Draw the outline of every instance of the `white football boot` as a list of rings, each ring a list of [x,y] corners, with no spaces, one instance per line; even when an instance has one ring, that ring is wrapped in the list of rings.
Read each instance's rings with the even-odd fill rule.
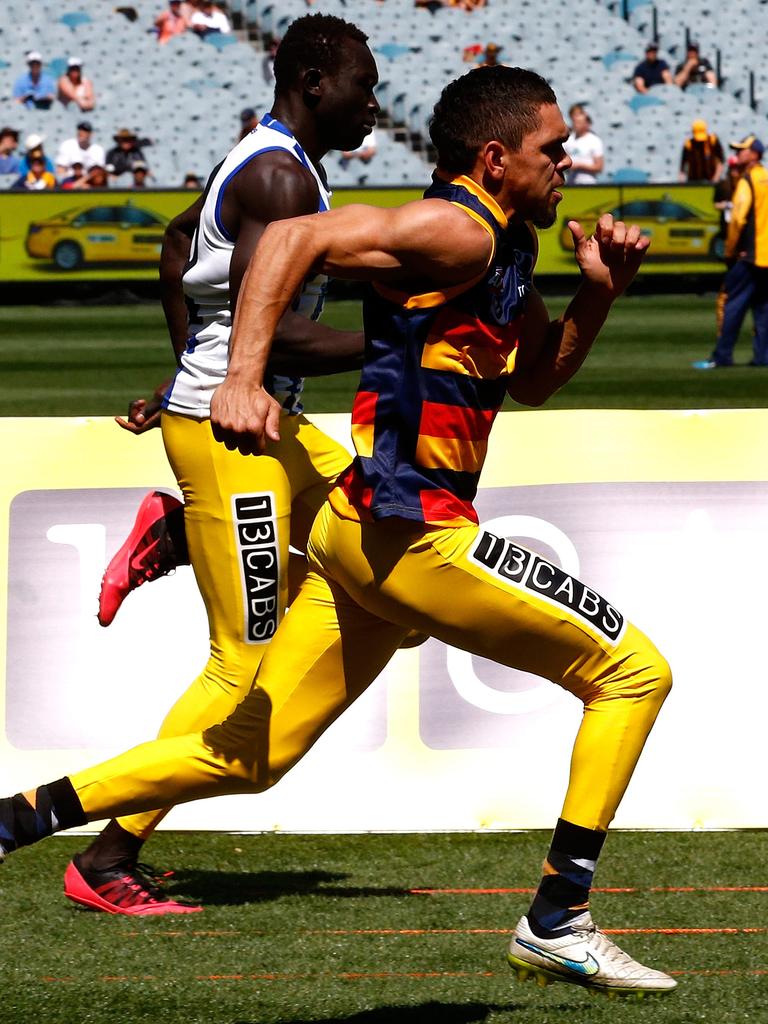
[[[661,994],[670,992],[676,988],[677,982],[667,974],[647,967],[634,960],[606,935],[597,929],[588,910],[573,921],[567,934],[549,939],[538,938],[531,930],[527,917],[523,916],[516,927],[506,958],[521,982],[533,977],[541,987],[556,981],[576,984],[595,992],[600,992],[613,996],[633,996],[640,999],[647,994]]]

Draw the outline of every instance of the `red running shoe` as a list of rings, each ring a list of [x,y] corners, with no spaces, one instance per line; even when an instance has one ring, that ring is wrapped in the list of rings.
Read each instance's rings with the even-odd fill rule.
[[[183,504],[173,496],[157,490],[146,495],[140,504],[132,530],[123,544],[110,561],[102,578],[98,610],[98,621],[104,627],[109,626],[127,595],[142,584],[166,575],[184,562],[178,556],[173,534],[168,522],[169,518],[180,520],[183,534]]]
[[[79,854],[75,856],[66,869],[64,877],[64,895],[72,901],[87,908],[113,914],[140,916],[195,913],[203,910],[202,906],[180,903],[170,898],[135,865],[113,870],[91,870],[83,868],[79,862]]]

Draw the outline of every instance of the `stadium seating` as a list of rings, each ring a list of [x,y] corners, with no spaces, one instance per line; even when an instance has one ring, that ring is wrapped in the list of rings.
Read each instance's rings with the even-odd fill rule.
[[[721,49],[724,89],[658,87],[645,97],[633,92],[631,74],[653,29],[653,6],[646,0],[628,0],[628,21],[619,16],[617,0],[518,0],[512,20],[499,0],[469,15],[449,7],[432,15],[409,0],[359,0],[351,11],[348,0],[316,0],[311,9],[354,19],[368,34],[380,68],[379,101],[396,132],[378,130],[379,152],[371,164],[342,167],[332,154],[327,161],[333,185],[423,185],[429,174],[426,151],[429,115],[444,83],[472,66],[461,60],[465,47],[484,47],[490,40],[502,46],[504,62],[535,68],[551,81],[564,109],[574,102],[588,103],[596,130],[606,143],[605,181],[635,174],[657,182],[676,180],[681,146],[693,119],[702,118],[725,140],[752,131],[768,136],[768,71],[748,56],[762,50],[753,45],[745,52],[743,39],[768,43],[768,23],[763,0],[738,0],[722,7],[705,0],[656,0],[655,9],[663,55],[672,66],[682,59],[687,31],[696,37],[705,56]],[[26,110],[11,100],[13,80],[23,71],[26,51],[40,49],[52,76],[62,74],[68,55],[80,55],[97,91],[94,138],[109,148],[114,131],[127,126],[153,142],[145,152],[157,186],[178,186],[188,171],[204,177],[231,146],[239,130],[239,111],[247,105],[265,111],[271,103],[272,83],[265,75],[260,38],[282,34],[291,20],[307,12],[305,0],[232,0],[230,8],[250,31],[202,41],[187,33],[160,47],[150,29],[162,0],[130,0],[139,17],[133,22],[96,0],[3,0],[5,17],[0,25],[0,120],[28,133],[41,133],[52,156],[62,138],[73,135],[80,113],[57,104],[49,111]],[[757,111],[748,105],[750,69],[754,72]]]

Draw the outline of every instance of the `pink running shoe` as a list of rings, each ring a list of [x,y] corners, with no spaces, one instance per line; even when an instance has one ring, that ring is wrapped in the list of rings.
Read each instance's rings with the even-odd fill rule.
[[[180,903],[168,897],[135,865],[121,869],[96,871],[82,868],[77,854],[67,867],[64,877],[64,893],[67,898],[80,905],[107,913],[134,916],[195,913],[203,910],[202,906]]]
[[[178,520],[181,524],[181,532],[183,537],[183,504],[173,496],[157,490],[146,495],[140,504],[132,530],[123,544],[109,562],[102,578],[98,610],[98,621],[104,627],[109,626],[127,595],[142,584],[164,576],[186,561],[186,541],[182,543],[183,555],[178,551],[179,545],[174,542],[174,535],[178,530]]]

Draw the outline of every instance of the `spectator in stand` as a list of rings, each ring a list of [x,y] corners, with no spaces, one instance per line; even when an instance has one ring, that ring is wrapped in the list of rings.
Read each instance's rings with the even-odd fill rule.
[[[486,0],[448,0],[447,6],[463,8],[462,9],[469,12],[482,8],[486,6]]]
[[[645,93],[654,86],[662,84],[672,84],[673,80],[668,64],[658,57],[658,44],[654,41],[650,41],[646,47],[644,60],[637,65],[633,73],[633,83],[635,90],[639,93]]]
[[[192,172],[188,172],[185,176],[182,187],[185,189],[202,191],[203,187],[202,181],[199,176]]]
[[[21,162],[15,151],[18,147],[19,134],[18,131],[10,127],[3,127],[0,131],[0,174],[19,174],[21,169]]]
[[[54,101],[56,90],[55,84],[51,76],[42,71],[42,55],[36,51],[30,51],[27,55],[28,71],[18,77],[14,83],[13,92],[13,98],[19,103],[30,109],[49,109]]]
[[[241,111],[240,117],[241,123],[241,128],[238,141],[240,141],[253,130],[257,127],[259,120],[254,109],[250,108],[246,108]]]
[[[67,64],[67,71],[59,78],[57,86],[57,98],[66,108],[71,103],[75,103],[82,112],[93,110],[95,105],[95,96],[92,81],[82,75],[82,60],[78,57],[69,57]]]
[[[231,32],[231,27],[227,17],[218,5],[209,0],[203,0],[199,9],[191,16],[189,28],[202,38],[213,33],[227,34]]]
[[[89,170],[86,181],[81,187],[85,189],[105,189],[109,187],[108,173],[103,165],[94,165]]]
[[[591,118],[582,104],[575,104],[569,108],[569,116],[571,120],[571,132],[564,148],[573,161],[567,176],[568,185],[596,184],[597,177],[604,170],[604,147],[600,138],[591,130],[592,126]]]
[[[148,187],[147,183],[147,179],[149,175],[149,169],[147,164],[142,161],[136,161],[131,168],[133,179],[131,188],[136,189],[143,189]]]
[[[480,67],[506,66],[501,62],[499,61],[498,56],[503,47],[492,42],[486,45],[483,61],[477,65]]]
[[[358,160],[366,167],[376,155],[377,149],[375,131],[371,130],[360,145],[355,150],[347,151],[343,151],[339,163],[342,168],[346,168],[354,160]],[[361,173],[358,177],[358,184],[364,184],[368,177],[367,173]]]
[[[17,181],[12,185],[13,189],[34,191],[54,189],[56,185],[56,177],[46,169],[45,159],[41,152],[29,156],[29,169],[19,177]]]
[[[45,154],[43,146],[44,140],[44,136],[36,134],[30,134],[25,140],[25,154],[21,162],[20,173],[25,176],[31,168],[32,159],[41,156],[44,162],[45,170],[52,175],[55,175],[54,166],[50,158]]]
[[[59,186],[64,190],[80,189],[86,186],[84,184],[87,180],[87,172],[81,160],[75,160],[65,175],[60,177]]]
[[[700,56],[698,43],[691,41],[687,45],[686,59],[677,66],[674,77],[674,84],[684,90],[691,84],[704,84],[714,88],[718,85],[714,69],[708,60]]]
[[[182,11],[181,0],[169,0],[168,8],[156,16],[154,24],[159,44],[165,44],[173,37],[186,31],[188,27],[188,21]]]
[[[92,141],[92,125],[90,121],[83,120],[78,123],[76,136],[65,140],[61,143],[56,156],[56,174],[61,178],[68,176],[75,163],[80,163],[86,172],[95,164],[103,166],[105,161],[104,147]]]
[[[109,150],[106,156],[107,168],[113,181],[124,174],[130,173],[137,162],[147,163],[141,145],[149,145],[148,140],[139,140],[137,134],[124,127],[113,136],[116,145]]]
[[[716,182],[720,178],[724,163],[723,149],[717,135],[709,132],[707,122],[703,120],[695,120],[691,127],[692,135],[685,140],[682,152],[679,176],[681,181],[696,182]]]

